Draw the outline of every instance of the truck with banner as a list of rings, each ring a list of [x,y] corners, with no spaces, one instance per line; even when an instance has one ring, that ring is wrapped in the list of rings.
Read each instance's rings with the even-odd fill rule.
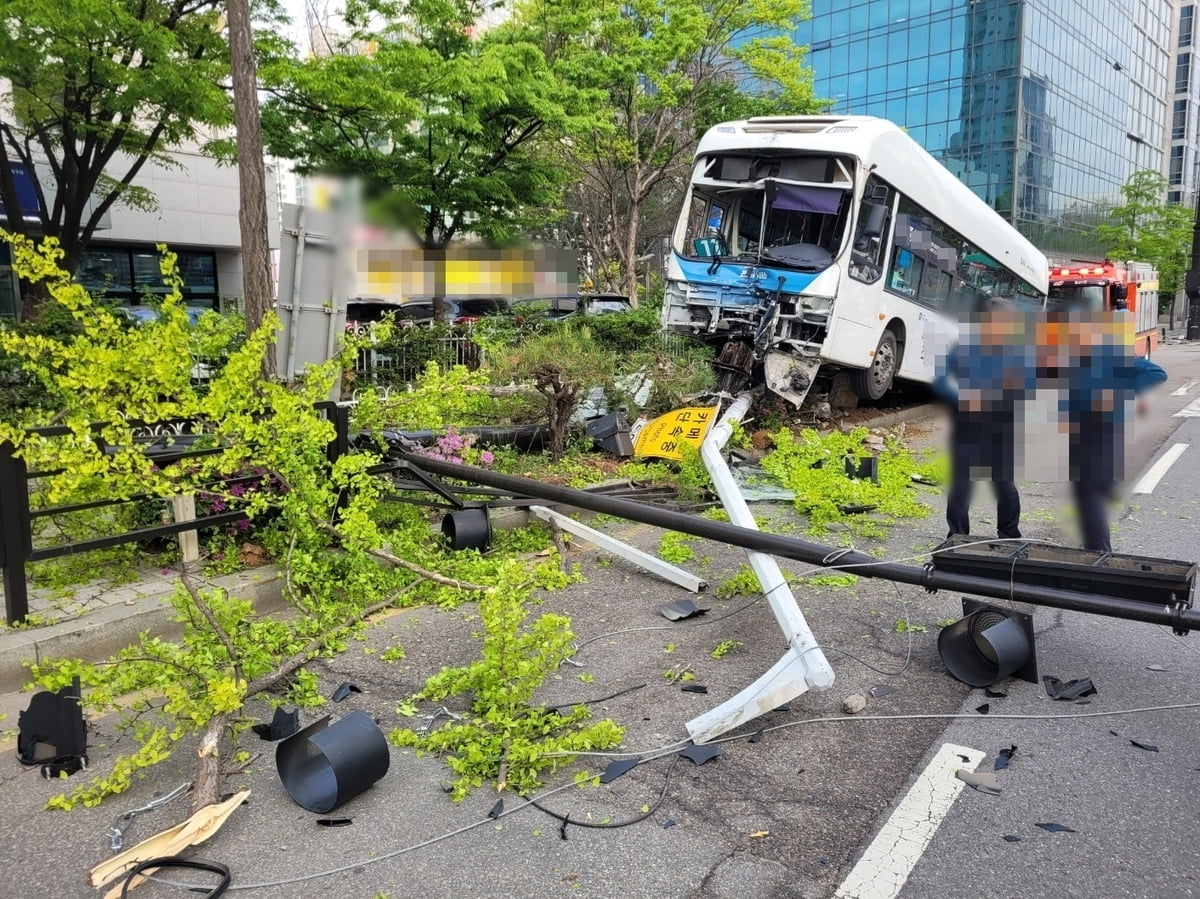
[[[1095,313],[1126,309],[1133,318],[1135,337],[1135,352],[1147,356],[1158,346],[1158,297],[1159,277],[1154,267],[1147,263],[1131,261],[1123,262],[1070,260],[1051,263],[1047,311],[1077,310]]]

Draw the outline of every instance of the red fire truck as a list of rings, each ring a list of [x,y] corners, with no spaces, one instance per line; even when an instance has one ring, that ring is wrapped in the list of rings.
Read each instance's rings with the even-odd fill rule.
[[[1049,311],[1073,309],[1094,312],[1112,311],[1124,306],[1133,317],[1135,334],[1135,353],[1148,356],[1158,346],[1158,273],[1150,264],[1135,262],[1095,262],[1072,260],[1064,263],[1051,263],[1047,307]]]

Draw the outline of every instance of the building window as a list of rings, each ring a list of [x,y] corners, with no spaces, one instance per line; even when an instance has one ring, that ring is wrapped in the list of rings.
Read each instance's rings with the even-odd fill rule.
[[[1170,186],[1178,186],[1182,184],[1183,178],[1184,147],[1181,145],[1171,147],[1168,179]]]
[[[1172,134],[1172,140],[1180,140],[1185,138],[1187,127],[1187,109],[1188,101],[1185,99],[1174,100],[1173,111]]]
[[[162,299],[169,291],[160,269],[161,255],[153,247],[106,247],[93,245],[82,254],[76,277],[77,282],[90,292],[106,299],[139,304],[156,297]],[[182,294],[187,305],[217,309],[218,299],[215,253],[207,252],[181,251],[177,253],[177,268],[182,281]]]
[[[1182,8],[1180,12],[1179,31],[1179,37],[1178,46],[1182,48],[1191,46],[1193,34],[1194,12],[1194,6],[1190,5]]]
[[[1179,53],[1177,60],[1175,83],[1175,91],[1179,93],[1188,91],[1190,82],[1190,75],[1191,53]]]

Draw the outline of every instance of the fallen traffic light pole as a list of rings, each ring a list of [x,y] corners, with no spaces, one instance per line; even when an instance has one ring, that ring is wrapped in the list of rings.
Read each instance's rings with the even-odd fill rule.
[[[931,551],[931,562],[921,566],[880,561],[865,553],[759,531],[721,456],[724,443],[749,406],[750,394],[744,393],[735,400],[705,439],[700,453],[732,523],[718,522],[667,509],[419,455],[394,446],[390,455],[429,473],[559,505],[610,515],[743,548],[789,645],[779,662],[751,685],[715,709],[687,723],[693,741],[703,743],[794,698],[809,689],[822,690],[832,686],[833,673],[776,564],[775,556],[823,567],[851,570],[857,575],[919,586],[930,592],[944,590],[1168,626],[1180,635],[1200,626],[1200,613],[1190,608],[1196,565],[1162,561],[1176,573],[1166,580],[1150,571],[1156,560],[1121,557],[1121,571],[1099,571],[1085,582],[1103,589],[1121,577],[1124,587],[1116,596],[1019,581],[1018,577],[1079,584],[1080,579],[1053,575],[1054,564],[1026,566],[1005,562],[1007,578],[962,573],[964,559],[956,562],[957,571],[938,570],[938,557],[959,551],[951,545]],[[978,659],[997,681],[1021,667],[1019,659],[1010,664],[998,657],[1011,650],[1003,626],[991,636],[977,628],[969,636]],[[984,685],[962,675],[950,662],[951,673],[974,686]],[[1009,610],[994,609],[992,615],[1003,618]],[[1134,589],[1140,577],[1147,582],[1145,589]],[[1151,601],[1130,598],[1141,593]],[[1061,552],[1083,552],[1051,547]]]

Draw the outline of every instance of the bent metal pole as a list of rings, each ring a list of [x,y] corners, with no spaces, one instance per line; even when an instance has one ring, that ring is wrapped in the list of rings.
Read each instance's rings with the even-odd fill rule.
[[[500,489],[514,496],[534,497],[545,502],[601,513],[818,566],[846,568],[858,575],[920,586],[932,592],[939,589],[1169,626],[1181,635],[1200,626],[1200,611],[1181,606],[1175,607],[971,575],[934,571],[931,565],[919,566],[882,562],[865,553],[762,532],[620,498],[602,495],[395,450],[391,454],[427,471],[448,478]]]
[[[687,722],[686,727],[693,741],[701,744],[787,703],[811,689],[819,691],[830,688],[834,681],[834,672],[799,607],[789,585],[774,557],[758,550],[746,549],[747,560],[784,637],[787,648],[776,664],[749,685],[715,708]],[[749,408],[751,395],[743,392],[732,404],[702,442],[700,454],[724,508],[733,524],[748,530],[759,529],[724,460],[723,449],[731,434],[733,426],[743,418]]]

